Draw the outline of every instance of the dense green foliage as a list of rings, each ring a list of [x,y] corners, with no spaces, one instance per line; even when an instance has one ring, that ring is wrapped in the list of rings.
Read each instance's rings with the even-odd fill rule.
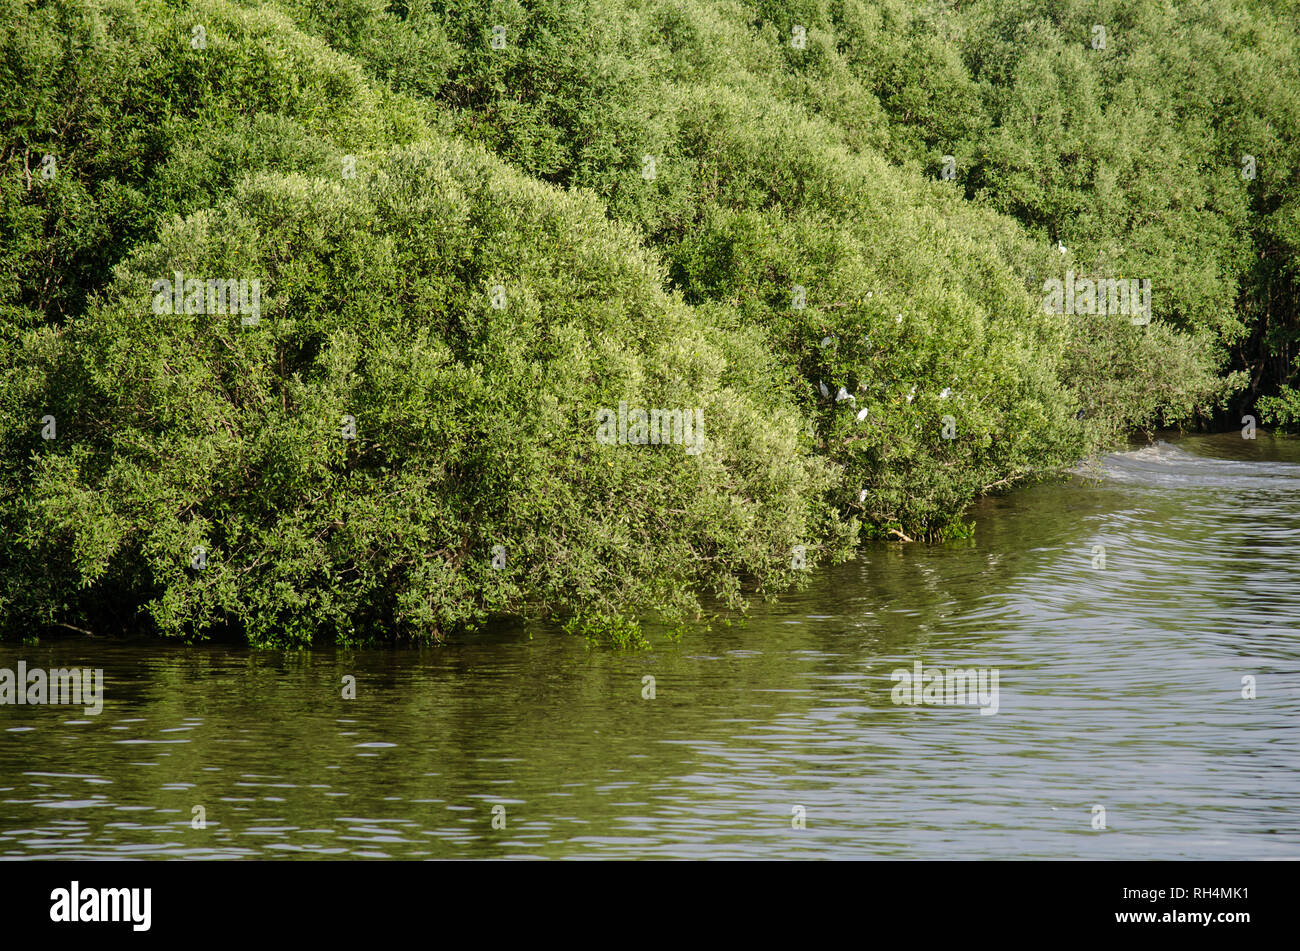
[[[1280,1],[1136,4],[976,0],[917,9],[898,0],[836,2],[297,0],[0,0],[0,328],[0,630],[130,628],[144,615],[162,633],[194,637],[229,629],[260,645],[439,636],[503,613],[551,612],[635,644],[637,617],[681,618],[797,582],[800,564],[843,558],[863,539],[961,535],[963,509],[978,493],[1066,467],[1137,428],[1207,419],[1294,381],[1300,204],[1297,14]],[[1120,314],[1045,314],[1042,282],[1069,272],[1151,281],[1151,323]],[[703,448],[604,444],[596,437],[598,413],[621,404],[701,411]],[[260,320],[157,308],[155,280],[184,275],[261,281]],[[1294,390],[1258,401],[1268,420],[1296,421]]]

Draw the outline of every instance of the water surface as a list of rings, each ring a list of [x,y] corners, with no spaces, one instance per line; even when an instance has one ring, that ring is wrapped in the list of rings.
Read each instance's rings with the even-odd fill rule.
[[[594,649],[547,626],[512,627],[435,649],[296,653],[83,640],[0,646],[0,667],[101,667],[108,681],[102,714],[88,717],[79,707],[0,706],[0,857],[356,858],[485,857],[1300,858],[1300,444],[1259,435],[1185,438],[1111,456],[1066,483],[1038,485],[979,503],[974,539],[935,546],[885,544],[840,567],[816,572],[808,589],[756,608],[744,626],[693,632],[641,654]],[[997,669],[999,712],[982,716],[976,706],[894,705],[890,674],[919,660],[928,667]],[[342,699],[342,677],[356,676],[357,699]],[[1256,699],[1242,699],[1243,677],[1255,677]],[[207,828],[192,828],[195,805],[204,807]],[[1104,807],[1106,829],[1093,829],[1095,806]],[[655,699],[643,698],[645,676],[654,677]],[[792,828],[801,806],[806,828]]]

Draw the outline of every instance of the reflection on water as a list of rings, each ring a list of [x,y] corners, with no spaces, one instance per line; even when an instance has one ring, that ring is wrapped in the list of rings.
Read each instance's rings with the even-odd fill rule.
[[[979,503],[975,538],[942,546],[886,545],[816,577],[809,589],[757,609],[745,626],[695,633],[646,653],[603,652],[548,628],[510,629],[430,650],[295,654],[87,640],[0,647],[0,666],[102,667],[107,680],[103,714],[87,717],[80,707],[0,706],[0,857],[897,857],[1300,858],[1300,674],[1300,445],[1260,435],[1197,437],[1112,456],[1067,483],[1036,486]],[[974,706],[898,706],[891,702],[892,670],[925,666],[997,669],[1000,675],[999,713],[983,717]],[[341,698],[345,675],[356,676],[356,700]],[[1241,698],[1245,676],[1256,677],[1257,698]],[[1105,831],[1092,828],[1095,805],[1105,806]],[[206,810],[206,829],[191,828],[195,805]],[[505,829],[492,828],[494,805],[505,806]],[[796,805],[806,811],[806,829],[791,828]],[[654,676],[655,698],[643,700],[644,676]]]

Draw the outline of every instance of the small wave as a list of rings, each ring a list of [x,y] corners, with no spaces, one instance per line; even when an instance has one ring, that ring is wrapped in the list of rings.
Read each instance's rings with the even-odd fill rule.
[[[1255,489],[1295,491],[1300,485],[1300,464],[1273,458],[1224,458],[1222,452],[1213,452],[1222,437],[1199,437],[1178,445],[1162,440],[1152,445],[1129,451],[1110,454],[1100,460],[1100,473],[1104,479],[1128,483],[1138,482],[1165,487],[1223,488],[1238,492]]]

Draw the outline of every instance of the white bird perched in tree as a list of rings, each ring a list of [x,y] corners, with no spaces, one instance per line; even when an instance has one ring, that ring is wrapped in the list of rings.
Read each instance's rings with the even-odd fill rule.
[[[819,385],[820,391],[823,397],[829,397],[829,391],[823,381],[819,381]]]
[[[868,414],[869,410],[865,407],[859,411],[856,418],[860,421],[864,421]]]
[[[843,401],[847,399],[856,405],[856,401],[855,397],[847,392],[846,388],[841,386],[836,396],[836,401]]]
[[[1058,237],[1058,244],[1057,249],[1059,253],[1063,254],[1067,254],[1067,250]]]

